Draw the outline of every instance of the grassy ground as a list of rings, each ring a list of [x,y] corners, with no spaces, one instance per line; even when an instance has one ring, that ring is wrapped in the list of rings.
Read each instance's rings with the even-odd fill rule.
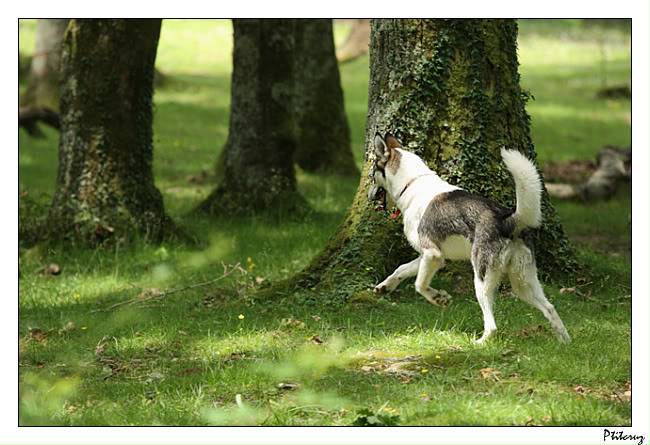
[[[225,219],[215,222],[184,216],[214,187],[209,173],[226,138],[229,100],[231,29],[227,21],[164,21],[157,66],[172,79],[155,93],[155,176],[170,215],[205,242],[202,248],[176,245],[121,247],[109,250],[65,250],[39,247],[20,250],[20,333],[21,423],[26,424],[210,424],[325,425],[375,424],[550,425],[629,424],[630,335],[630,189],[624,188],[610,201],[590,205],[556,202],[557,211],[588,269],[565,282],[545,286],[575,341],[569,346],[557,345],[541,315],[502,292],[495,311],[500,333],[487,345],[479,348],[470,342],[483,328],[480,313],[466,272],[442,273],[433,283],[456,295],[449,309],[434,308],[414,293],[411,283],[379,301],[338,306],[289,295],[269,302],[255,298],[255,290],[300,271],[336,229],[357,187],[357,181],[298,173],[299,188],[315,210],[303,220]],[[586,30],[573,20],[554,23],[527,21],[521,24],[520,54],[523,85],[537,98],[529,105],[539,160],[591,159],[603,144],[630,144],[630,102],[595,99],[604,78],[608,86],[630,81],[629,40],[621,30]],[[47,138],[39,140],[20,135],[21,225],[42,216],[56,176],[57,134],[46,129]],[[367,57],[341,67],[356,159],[361,162],[367,95]],[[156,297],[156,293],[210,280],[223,275],[222,263],[242,266],[215,284]],[[32,52],[34,22],[21,23],[21,52]],[[63,270],[55,277],[39,271],[52,262]],[[336,28],[338,41],[345,35],[344,24]],[[134,304],[110,307],[132,298]],[[603,46],[607,62],[602,69]]]

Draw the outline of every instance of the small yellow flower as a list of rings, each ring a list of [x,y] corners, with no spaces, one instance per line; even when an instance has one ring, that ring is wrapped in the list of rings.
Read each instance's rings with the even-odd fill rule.
[[[442,357],[440,355],[436,355],[435,357],[436,359],[440,359]]]
[[[428,372],[428,369],[427,368],[423,368],[419,371],[423,374],[424,374]]]
[[[81,328],[82,330],[86,330],[88,328],[86,326],[82,326]]]
[[[242,320],[246,317],[242,314],[239,314],[238,319],[240,320]]]

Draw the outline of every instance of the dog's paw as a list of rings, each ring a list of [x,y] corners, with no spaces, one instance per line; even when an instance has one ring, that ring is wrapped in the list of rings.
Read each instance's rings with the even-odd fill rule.
[[[387,279],[381,283],[376,286],[375,285],[374,291],[375,293],[380,294],[389,293],[396,289],[399,283],[399,281],[395,282],[396,281],[390,281]]]
[[[388,291],[387,287],[385,284],[381,283],[380,284],[374,287],[374,293],[379,294],[387,293]]]
[[[452,297],[446,291],[429,288],[427,293],[424,295],[428,302],[437,306],[443,307],[447,307],[451,301]]]
[[[436,302],[436,304],[442,307],[444,307],[448,306],[451,301],[452,298],[450,294],[443,290],[441,290],[433,289],[434,295],[433,297]]]
[[[563,329],[563,331],[557,333],[556,335],[559,342],[563,344],[567,344],[571,343],[571,338],[567,331]]]

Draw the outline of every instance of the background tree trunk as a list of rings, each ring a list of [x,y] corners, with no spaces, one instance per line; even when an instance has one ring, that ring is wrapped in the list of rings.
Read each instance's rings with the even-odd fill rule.
[[[296,146],[296,133],[293,106],[295,82],[294,78],[295,20],[259,19],[233,19],[234,36],[233,67],[231,87],[231,109],[228,139],[222,157],[220,183],[212,194],[200,205],[199,210],[215,215],[223,212],[244,214],[273,209],[301,206],[304,202],[296,190],[293,156]]]
[[[59,86],[62,42],[70,19],[38,19],[36,29],[36,37],[34,53],[31,58],[27,88],[20,105],[32,107],[42,107],[59,110]]]
[[[48,219],[48,228],[52,237],[71,237],[93,243],[111,236],[124,236],[137,232],[150,239],[158,240],[172,225],[164,210],[161,194],[154,185],[152,166],[152,101],[154,66],[161,24],[161,20],[72,20],[63,47],[62,64],[61,131],[57,185]]]
[[[296,71],[296,91],[297,149],[294,155],[295,162],[306,171],[314,171],[353,175],[359,175],[351,149],[350,132],[346,116],[338,66],[335,54],[333,32],[331,19],[296,20],[296,57],[299,67]]]
[[[340,63],[351,61],[367,53],[369,49],[370,34],[371,32],[370,23],[370,19],[355,19],[352,25],[348,35],[345,40],[336,51],[336,57]]]
[[[404,239],[401,222],[391,220],[374,210],[366,197],[369,184],[367,158],[371,151],[375,133],[390,131],[401,139],[406,148],[423,157],[432,169],[447,181],[511,207],[515,204],[515,186],[499,155],[500,147],[516,148],[535,160],[535,154],[530,135],[530,119],[525,110],[527,95],[520,89],[516,48],[517,26],[515,20],[373,20],[370,50],[370,73],[369,104],[366,134],[366,160],[359,189],[343,224],[325,249],[297,279],[301,286],[332,285],[341,290],[345,282],[348,294],[365,289],[382,279],[399,264],[416,256]],[[546,192],[543,198],[543,226],[532,233],[541,270],[546,273],[566,271],[574,266],[573,254]]]

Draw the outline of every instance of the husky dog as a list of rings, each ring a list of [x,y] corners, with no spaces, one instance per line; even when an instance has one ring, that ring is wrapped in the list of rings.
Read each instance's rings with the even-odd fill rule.
[[[550,323],[560,342],[570,343],[570,336],[552,304],[546,298],[538,278],[534,256],[519,235],[524,228],[538,228],[541,223],[541,181],[535,166],[518,151],[502,149],[501,155],[514,180],[516,188],[516,209],[507,209],[488,199],[468,192],[443,180],[416,155],[403,149],[400,142],[388,133],[383,139],[378,133],[374,139],[375,159],[371,173],[373,181],[368,196],[370,200],[385,199],[387,192],[403,215],[404,232],[409,243],[421,255],[414,260],[400,266],[387,278],[375,287],[375,293],[391,292],[406,278],[416,276],[415,289],[431,303],[446,307],[451,297],[445,291],[433,289],[430,285],[433,276],[444,264],[445,260],[470,260],[473,268],[475,293],[484,317],[484,331],[477,343],[483,343],[497,330],[493,314],[494,297],[503,274],[508,274],[514,293],[522,300],[540,310]]]

